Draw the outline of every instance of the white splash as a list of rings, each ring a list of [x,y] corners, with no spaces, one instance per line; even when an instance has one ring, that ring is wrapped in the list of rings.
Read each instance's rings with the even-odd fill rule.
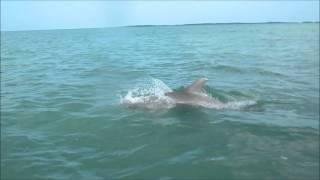
[[[253,100],[244,100],[240,101],[228,102],[224,104],[224,108],[229,109],[239,110],[239,109],[250,106],[257,104],[257,102]]]
[[[175,106],[175,104],[172,99],[166,96],[165,97],[165,93],[173,91],[165,84],[161,80],[152,78],[151,84],[144,85],[144,87],[137,87],[133,89],[128,91],[128,92],[124,97],[120,96],[120,104],[124,105],[128,107],[137,107],[149,109],[156,109],[171,108]]]
[[[250,100],[235,101],[227,102],[225,103],[221,102],[215,98],[212,98],[216,101],[210,102],[200,102],[194,103],[195,105],[205,107],[205,108],[216,109],[220,110],[225,109],[240,110],[246,107],[251,106],[256,104],[256,101]]]

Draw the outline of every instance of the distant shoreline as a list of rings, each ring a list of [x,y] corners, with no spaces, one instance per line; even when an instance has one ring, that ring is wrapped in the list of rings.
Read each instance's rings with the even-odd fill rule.
[[[302,22],[241,22],[223,23],[195,23],[185,24],[167,25],[137,25],[119,26],[120,27],[145,27],[162,26],[193,26],[210,25],[226,25],[243,24],[296,24],[313,23],[319,23],[320,21],[304,21]]]
[[[110,28],[114,28],[133,27],[131,28],[140,27],[148,27],[167,26],[197,26],[216,25],[224,25],[251,24],[301,24],[316,23],[320,23],[320,21],[303,21],[301,22],[237,22],[219,23],[198,23],[182,24],[164,25],[166,24],[160,25],[137,25],[131,25],[117,26],[101,27],[97,27],[89,28],[91,27],[77,28],[72,28],[62,29],[64,28],[58,29],[43,29],[25,30],[4,30],[6,31],[1,30],[1,34],[3,32],[17,32],[36,31],[42,31],[61,30],[71,30],[90,29],[99,29]]]

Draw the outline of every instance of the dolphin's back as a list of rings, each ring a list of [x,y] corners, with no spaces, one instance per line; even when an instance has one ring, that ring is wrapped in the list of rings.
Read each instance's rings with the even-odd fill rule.
[[[165,95],[171,98],[175,101],[176,104],[184,104],[200,106],[207,106],[219,108],[223,106],[223,105],[220,101],[216,100],[210,96],[207,95],[203,88],[205,82],[209,79],[205,78],[201,78],[196,80],[192,83],[192,84],[186,87],[185,89],[177,91],[164,93],[166,94]]]
[[[169,92],[164,95],[168,95],[167,96],[174,99],[176,103],[188,103],[188,104],[195,100],[195,95],[187,92],[188,91],[182,90],[174,92]]]

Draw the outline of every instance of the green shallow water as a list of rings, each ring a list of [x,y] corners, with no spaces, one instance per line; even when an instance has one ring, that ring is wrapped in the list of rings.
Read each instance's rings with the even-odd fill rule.
[[[157,179],[162,180],[191,178],[198,179],[319,179],[319,23],[286,23],[282,24],[239,24],[184,26],[123,27],[119,28],[9,32],[1,32],[1,179]],[[168,109],[149,110],[138,108],[128,108],[120,104],[120,98],[135,88],[150,86],[150,80],[156,78],[175,90],[180,89],[195,79],[204,76],[209,79],[205,88],[210,95],[224,102],[256,101],[256,104],[236,109],[224,109],[220,110],[198,107],[181,106]]]

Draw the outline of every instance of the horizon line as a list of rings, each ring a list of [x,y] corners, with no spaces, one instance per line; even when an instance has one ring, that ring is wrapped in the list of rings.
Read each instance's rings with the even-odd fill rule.
[[[205,23],[197,23],[177,24],[170,24],[172,25],[166,24],[154,24],[128,25],[114,26],[94,27],[86,27],[70,28],[66,28],[40,29],[36,29],[16,30],[0,30],[0,32],[16,32],[35,31],[41,31],[60,30],[71,30],[90,29],[95,29],[114,28],[133,27],[145,27],[164,26],[196,26],[207,25],[232,24],[273,24],[290,23],[294,24],[305,23],[320,23],[320,21],[268,21],[264,22],[225,22]]]

